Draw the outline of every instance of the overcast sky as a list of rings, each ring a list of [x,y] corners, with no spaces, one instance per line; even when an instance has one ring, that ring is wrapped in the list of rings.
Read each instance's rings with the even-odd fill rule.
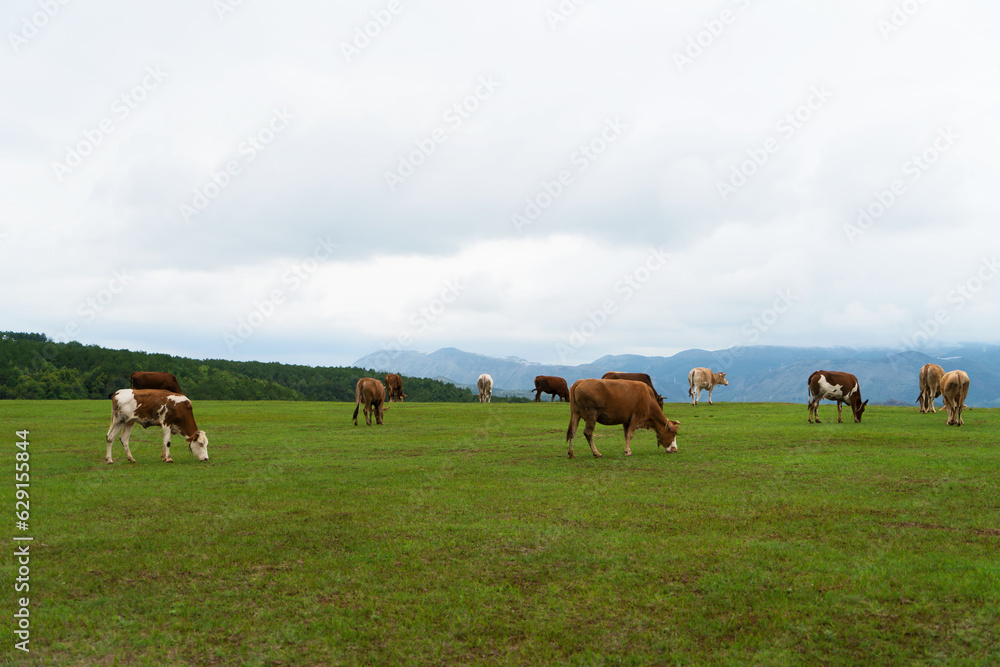
[[[4,185],[0,208],[1,329],[43,332],[59,340],[188,356],[341,365],[382,348],[430,352],[445,346],[542,362],[585,363],[606,354],[668,355],[692,347],[714,350],[750,344],[918,347],[953,342],[996,342],[1000,315],[1000,234],[997,197],[1000,102],[1000,6],[991,0],[844,0],[819,4],[787,0],[474,2],[415,0],[356,2],[205,0],[164,3],[32,0],[6,3],[0,61],[0,168]]]

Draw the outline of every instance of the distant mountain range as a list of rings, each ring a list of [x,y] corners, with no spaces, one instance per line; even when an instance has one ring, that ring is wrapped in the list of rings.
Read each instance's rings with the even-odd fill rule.
[[[967,405],[979,407],[1000,407],[1000,345],[959,345],[937,349],[933,353],[882,349],[818,348],[751,346],[718,351],[688,350],[669,357],[650,357],[635,355],[606,356],[588,364],[573,366],[540,364],[513,357],[495,358],[446,347],[431,353],[408,351],[372,353],[356,361],[354,366],[405,375],[445,380],[458,385],[474,387],[480,374],[487,373],[493,377],[495,392],[523,395],[534,387],[533,380],[536,375],[559,375],[571,383],[578,379],[600,377],[607,371],[645,372],[651,376],[657,390],[672,402],[689,401],[687,375],[692,367],[703,366],[726,372],[730,385],[717,388],[712,398],[717,401],[807,403],[806,379],[815,370],[838,370],[852,373],[858,377],[863,397],[873,403],[914,405],[919,392],[917,379],[920,367],[926,363],[937,363],[946,370],[962,369],[970,375],[971,383]]]

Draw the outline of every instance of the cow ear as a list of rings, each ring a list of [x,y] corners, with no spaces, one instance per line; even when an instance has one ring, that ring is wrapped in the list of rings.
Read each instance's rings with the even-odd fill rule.
[[[668,419],[669,422],[675,426],[680,425],[681,422],[676,420],[670,420]]]
[[[870,400],[865,400],[862,405],[863,407],[867,405],[869,401]]]

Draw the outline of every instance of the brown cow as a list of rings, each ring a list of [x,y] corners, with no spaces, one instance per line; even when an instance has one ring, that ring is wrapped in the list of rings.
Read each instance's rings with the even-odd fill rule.
[[[542,393],[552,394],[550,402],[554,401],[557,396],[563,401],[569,401],[569,388],[564,378],[555,376],[544,376],[540,375],[535,377],[534,384],[536,394],[535,398],[535,402],[540,402],[540,397]]]
[[[653,390],[657,400],[662,408],[665,397],[661,395],[656,391],[649,374],[644,373],[622,372],[606,372],[601,379],[618,379],[640,381],[647,385]]]
[[[848,373],[824,371],[820,370],[811,374],[808,380],[808,389],[811,395],[811,399],[809,403],[809,422],[821,423],[818,417],[818,405],[822,399],[833,400],[837,402],[838,414],[838,423],[842,423],[842,404],[847,403],[851,406],[855,423],[860,423],[868,400],[862,402],[859,385],[856,377]]]
[[[132,389],[161,389],[177,393],[183,393],[174,374],[166,372],[144,372],[138,371],[132,373],[130,377]]]
[[[169,450],[171,434],[180,434],[184,436],[193,454],[201,461],[208,461],[206,432],[197,429],[190,400],[181,394],[158,389],[122,389],[111,395],[113,411],[112,421],[107,434],[106,463],[112,464],[112,443],[119,434],[128,460],[134,463],[128,444],[132,427],[136,422],[145,428],[155,425],[161,426],[163,431],[163,448],[160,459],[168,463],[173,463]]]
[[[700,367],[696,367],[691,370],[688,375],[689,383],[689,395],[692,399],[692,406],[696,406],[699,400],[701,391],[706,388],[709,393],[709,404],[712,405],[712,393],[715,385],[719,385],[728,386],[728,381],[725,372],[715,373],[710,368]]]
[[[407,395],[402,392],[402,380],[400,376],[396,374],[390,373],[385,376],[385,385],[388,395],[388,399],[390,402],[394,402],[398,399],[401,403]]]
[[[362,405],[364,406],[364,415],[368,426],[372,425],[371,415],[374,414],[377,425],[383,425],[385,389],[381,381],[373,378],[361,378],[356,385],[356,408],[353,414],[354,426],[358,425],[357,417]]]
[[[964,422],[961,415],[967,396],[970,384],[970,378],[966,372],[959,370],[955,370],[944,374],[940,383],[941,394],[948,416],[947,425],[963,426]]]
[[[936,413],[934,402],[937,397],[941,395],[941,380],[944,374],[942,367],[938,365],[928,363],[921,367],[919,374],[919,383],[920,393],[917,400],[920,406],[920,413],[925,414],[929,412]]]
[[[654,429],[659,447],[663,446],[667,452],[677,452],[676,438],[679,422],[667,419],[657,404],[654,391],[642,382],[627,380],[582,379],[575,382],[570,389],[571,418],[567,432],[568,458],[574,458],[573,441],[580,419],[584,419],[586,423],[584,434],[595,457],[602,457],[592,441],[596,422],[605,425],[623,425],[625,440],[625,456],[631,456],[630,441],[636,429]]]

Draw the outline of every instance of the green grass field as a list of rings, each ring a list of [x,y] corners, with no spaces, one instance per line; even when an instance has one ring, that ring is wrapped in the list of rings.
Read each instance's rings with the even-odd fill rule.
[[[834,404],[821,405],[822,425],[808,425],[805,404],[667,404],[667,415],[681,421],[677,454],[665,454],[650,431],[639,431],[626,459],[621,427],[597,427],[596,442],[604,458],[592,458],[580,427],[574,461],[565,456],[569,406],[561,404],[394,404],[381,427],[352,426],[353,403],[196,402],[194,416],[209,436],[210,462],[200,464],[175,435],[172,466],[159,462],[159,429],[133,430],[131,466],[116,442],[113,467],[103,463],[110,401],[32,402],[0,404],[9,471],[15,466],[15,430],[30,429],[31,654],[14,650],[12,615],[16,605],[14,542],[2,551],[8,589],[0,629],[8,643],[2,654],[21,664],[566,664],[1000,664],[1000,411],[966,411],[964,428],[946,427],[944,413],[920,415],[916,409],[869,407],[863,424],[837,424]],[[14,512],[13,474],[6,501]]]

